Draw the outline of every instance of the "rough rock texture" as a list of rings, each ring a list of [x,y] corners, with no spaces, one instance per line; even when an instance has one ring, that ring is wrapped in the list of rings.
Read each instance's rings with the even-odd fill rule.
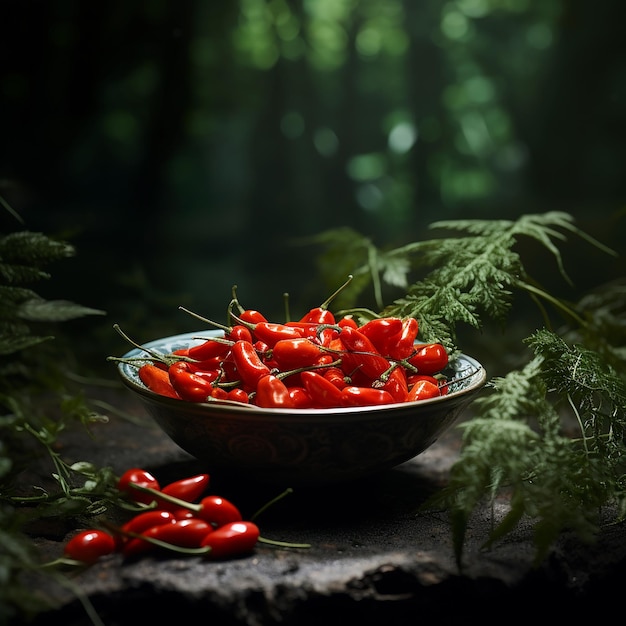
[[[420,505],[443,484],[459,448],[458,432],[453,428],[428,450],[398,468],[358,482],[322,488],[299,488],[257,518],[264,538],[310,544],[309,549],[282,549],[261,543],[252,555],[223,562],[209,562],[200,557],[151,555],[127,562],[118,555],[107,557],[85,571],[73,574],[74,590],[36,579],[41,595],[53,601],[54,609],[39,616],[35,625],[60,624],[72,626],[92,623],[78,597],[87,596],[105,626],[123,626],[172,619],[206,624],[258,626],[267,624],[307,626],[328,623],[381,624],[416,624],[427,618],[447,625],[473,619],[484,623],[518,623],[535,618],[586,619],[588,614],[602,619],[626,581],[626,530],[623,525],[608,526],[594,545],[583,544],[573,537],[563,536],[544,563],[533,568],[532,529],[523,526],[487,552],[481,549],[493,519],[504,511],[506,502],[494,510],[478,511],[470,525],[462,572],[455,566],[448,520],[444,511],[421,512]],[[73,460],[90,459],[120,472],[134,465],[151,470],[162,483],[204,470],[201,465],[166,438],[126,395],[112,400],[138,419],[131,421],[118,417],[96,427],[93,437],[71,435],[62,453]],[[234,501],[247,516],[288,486],[264,484],[212,475],[211,491]],[[60,555],[64,539],[77,530],[44,525],[34,530],[38,544],[50,559]]]

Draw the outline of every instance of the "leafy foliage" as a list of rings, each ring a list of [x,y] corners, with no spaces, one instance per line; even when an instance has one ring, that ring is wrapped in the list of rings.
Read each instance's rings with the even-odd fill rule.
[[[0,308],[0,355],[9,355],[50,338],[32,334],[32,328],[27,322],[48,322],[65,321],[91,314],[102,314],[102,312],[65,301],[45,301],[29,288],[24,288],[22,285],[50,278],[50,274],[42,269],[43,266],[63,258],[73,257],[75,249],[67,243],[56,241],[40,233],[21,231],[0,236],[0,292],[3,304]]]
[[[463,220],[434,222],[429,228],[466,233],[457,237],[450,236],[419,241],[391,250],[377,250],[370,240],[348,229],[328,231],[309,241],[326,246],[319,258],[318,267],[327,280],[339,281],[342,272],[354,274],[356,280],[338,297],[338,302],[349,310],[369,286],[373,288],[380,315],[412,316],[419,320],[421,338],[425,341],[440,341],[453,351],[457,340],[457,325],[465,324],[477,330],[481,328],[485,316],[504,323],[509,312],[515,290],[525,292],[538,302],[546,301],[573,317],[576,313],[545,291],[526,272],[521,258],[515,247],[521,237],[535,239],[552,254],[559,272],[567,280],[557,242],[565,240],[567,234],[573,234],[610,253],[610,251],[577,228],[571,215],[561,212],[548,212],[543,214],[521,216],[518,220]],[[406,289],[406,294],[385,306],[383,300],[384,285]],[[411,282],[411,272],[421,272],[420,278]]]
[[[31,540],[23,531],[23,524],[32,518],[97,513],[112,494],[113,478],[109,470],[96,468],[87,463],[69,464],[63,460],[55,447],[58,436],[75,422],[84,425],[106,418],[92,411],[83,397],[69,389],[64,374],[64,359],[52,350],[43,349],[54,336],[52,332],[58,323],[87,315],[100,315],[104,312],[63,300],[46,301],[27,285],[51,277],[43,267],[55,261],[74,256],[74,247],[39,233],[21,231],[0,236],[0,433],[0,579],[0,621],[18,614],[33,615],[39,608],[32,593],[23,587],[20,577],[25,570],[35,570],[38,566],[37,553]],[[51,476],[56,482],[56,488],[39,488],[34,495],[25,496],[18,491],[17,478],[21,470],[36,456],[47,454],[51,462]],[[61,408],[52,410],[50,402],[44,399],[51,394],[55,396]]]
[[[626,360],[623,318],[626,292],[621,284],[610,285],[583,298],[575,308],[552,296],[527,274],[522,257],[514,249],[520,237],[528,237],[540,243],[553,256],[559,274],[568,281],[557,244],[572,234],[611,254],[609,250],[577,228],[571,215],[557,211],[538,215],[525,215],[516,220],[465,220],[433,223],[431,228],[464,232],[464,236],[432,239],[377,254],[370,251],[371,243],[356,239],[367,253],[360,256],[354,273],[369,278],[377,290],[385,282],[382,259],[401,259],[414,271],[422,271],[421,278],[408,285],[406,294],[381,310],[380,315],[415,316],[419,321],[423,341],[443,341],[451,352],[456,349],[457,328],[461,323],[480,330],[486,317],[505,323],[516,292],[526,293],[537,303],[550,327],[546,304],[553,306],[569,323],[560,334],[546,328],[536,330],[523,342],[535,353],[525,366],[489,381],[487,393],[472,403],[472,418],[461,424],[464,442],[459,458],[452,468],[448,486],[425,506],[444,505],[450,513],[457,558],[460,566],[466,530],[473,511],[481,502],[505,498],[509,504],[508,513],[496,524],[485,545],[489,546],[512,530],[524,518],[532,520],[539,562],[562,530],[572,530],[590,541],[599,529],[601,511],[613,507],[619,520],[626,515],[626,450],[624,437],[626,425]],[[335,236],[326,232],[317,240],[336,245],[349,234],[344,231]],[[369,283],[360,281],[348,296],[355,300]],[[340,252],[334,247],[322,259],[327,260]]]
[[[590,540],[598,530],[600,509],[609,504],[616,505],[621,518],[626,510],[624,428],[626,424],[626,400],[624,380],[595,353],[578,346],[569,346],[552,331],[540,330],[526,340],[536,354],[526,367],[491,382],[495,393],[475,400],[474,409],[478,416],[462,424],[464,446],[459,460],[452,469],[449,484],[433,501],[450,507],[457,555],[461,554],[466,527],[472,511],[486,496],[492,500],[506,492],[510,498],[510,511],[492,532],[488,545],[501,538],[525,515],[533,518],[538,561],[542,560],[553,541],[563,530],[573,530]],[[579,436],[570,438],[562,425],[574,416],[579,426]]]

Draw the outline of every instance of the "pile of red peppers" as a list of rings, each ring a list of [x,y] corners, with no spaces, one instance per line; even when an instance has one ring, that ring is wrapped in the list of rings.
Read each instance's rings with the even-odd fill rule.
[[[271,322],[257,310],[239,308],[237,315],[233,309],[238,304],[235,298],[228,307],[232,326],[226,327],[204,319],[225,331],[223,336],[205,338],[201,343],[166,354],[150,353],[150,358],[137,363],[139,377],[146,386],[156,393],[190,402],[230,401],[265,408],[296,409],[354,407],[409,402],[445,395],[448,385],[443,372],[449,361],[445,347],[440,343],[417,344],[418,324],[416,318],[384,317],[372,319],[359,325],[351,314],[338,319],[325,305],[313,308],[299,320],[282,323]]]
[[[209,486],[210,476],[204,473],[183,478],[161,487],[157,479],[147,470],[140,468],[130,468],[118,478],[118,488],[121,496],[135,505],[137,512],[120,526],[103,523],[101,527],[82,530],[69,539],[64,546],[63,557],[52,563],[90,565],[109,554],[120,553],[126,558],[136,557],[159,550],[196,555],[213,560],[223,560],[251,553],[259,541],[278,546],[297,547],[310,547],[304,544],[289,544],[261,537],[259,528],[252,519],[244,519],[238,507],[230,501],[215,494],[205,495]]]

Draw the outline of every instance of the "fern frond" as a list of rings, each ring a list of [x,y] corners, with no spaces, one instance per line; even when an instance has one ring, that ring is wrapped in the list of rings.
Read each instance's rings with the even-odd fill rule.
[[[626,459],[626,447],[624,440],[626,432],[626,384],[623,378],[596,352],[579,345],[570,346],[560,337],[546,330],[539,330],[525,340],[543,360],[543,378],[548,388],[563,397],[574,407],[581,429],[581,436],[587,453],[599,453],[612,458],[622,457]],[[626,470],[626,460],[623,462]]]
[[[0,323],[2,319],[16,318],[16,310],[18,305],[27,300],[32,298],[37,297],[33,290],[23,287],[0,285]]]
[[[349,229],[328,230],[313,239],[326,248],[320,259],[320,270],[330,283],[335,284],[348,274],[354,274],[355,281],[341,296],[342,312],[349,312],[357,298],[368,285],[372,286],[376,301],[381,302],[383,286],[404,288],[405,294],[388,305],[380,307],[380,314],[386,316],[414,317],[420,320],[420,334],[423,341],[442,341],[450,351],[455,348],[457,327],[462,324],[477,329],[482,328],[484,316],[502,324],[508,316],[516,292],[526,293],[536,302],[548,325],[546,304],[571,317],[578,323],[584,323],[569,306],[544,291],[527,273],[516,247],[520,238],[525,237],[537,241],[554,257],[557,270],[568,282],[558,245],[573,234],[606,251],[611,252],[575,226],[573,217],[567,213],[555,211],[534,215],[524,215],[516,220],[455,220],[434,222],[429,228],[458,233],[458,235],[415,242],[390,250],[380,250],[368,239]],[[411,276],[426,272],[417,281]]]
[[[484,500],[492,502],[499,496],[510,494],[510,512],[495,526],[486,543],[487,548],[507,533],[524,517],[532,520],[537,561],[542,560],[556,537],[566,529],[576,531],[581,538],[591,539],[599,528],[599,510],[613,501],[622,511],[626,505],[624,477],[626,472],[626,393],[624,380],[594,352],[580,346],[570,346],[561,337],[547,330],[539,330],[526,340],[536,355],[522,370],[512,372],[491,382],[492,393],[477,399],[472,405],[478,416],[461,425],[463,436],[463,447],[459,459],[451,468],[449,485],[432,501],[450,506],[457,559],[460,563],[466,526],[473,510]],[[580,437],[572,439],[564,428],[565,408],[579,425]]]
[[[61,322],[89,315],[103,315],[103,311],[81,306],[65,300],[47,301],[36,294],[33,290],[22,285],[50,278],[50,274],[43,270],[41,266],[54,260],[74,256],[74,248],[66,243],[56,241],[40,233],[24,231],[0,236],[0,355],[14,355],[52,338],[48,335],[40,336],[32,334],[30,322],[45,322],[52,323]]]
[[[82,306],[66,300],[58,300],[48,301],[41,298],[33,298],[21,303],[17,310],[18,317],[25,320],[37,322],[60,322],[75,319],[89,315],[105,315],[104,311]]]
[[[28,324],[19,320],[15,319],[9,319],[5,320],[0,318],[0,336],[4,336],[13,337],[17,335],[24,334],[28,334],[30,328]]]
[[[5,235],[0,240],[0,258],[4,263],[19,264],[27,264],[41,266],[60,259],[75,256],[75,248],[68,243],[56,241],[41,233],[26,231],[20,231]]]
[[[599,353],[604,360],[619,371],[626,371],[626,279],[622,278],[600,286],[583,297],[578,304],[577,310],[588,322],[577,329],[571,329],[565,337],[572,342],[580,342]]]
[[[51,336],[36,336],[28,334],[9,336],[4,335],[0,336],[0,355],[4,356],[8,355],[12,355],[31,348],[38,344],[54,338]]]
[[[573,224],[573,217],[563,212],[549,212],[541,215],[524,215],[516,221],[502,220],[463,220],[434,222],[430,228],[466,232],[465,236],[445,238],[413,243],[396,252],[411,255],[415,267],[434,267],[425,279],[411,286],[408,291],[408,297],[417,292],[421,297],[416,299],[405,297],[397,300],[383,311],[388,315],[410,315],[419,318],[435,310],[449,321],[451,337],[455,337],[454,327],[461,322],[476,328],[482,326],[481,315],[485,315],[496,321],[504,321],[511,307],[514,291],[526,291],[553,304],[555,300],[532,284],[519,255],[514,248],[520,237],[529,237],[538,241],[554,256],[560,273],[567,279],[559,250],[555,243],[565,238],[564,232],[583,235]],[[451,295],[456,294],[466,299],[460,306]],[[566,308],[559,301],[559,308]]]
[[[35,282],[41,280],[50,278],[50,274],[36,267],[0,262],[0,277],[4,283],[11,285],[18,285]]]
[[[73,256],[75,252],[74,248],[69,244],[56,241],[42,234],[28,231],[20,231],[0,237],[0,280],[9,285],[20,285],[50,278],[50,274],[43,270],[42,266],[56,260]]]

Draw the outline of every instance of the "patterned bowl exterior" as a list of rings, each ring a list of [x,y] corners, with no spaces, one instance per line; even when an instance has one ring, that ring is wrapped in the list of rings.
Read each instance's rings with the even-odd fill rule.
[[[117,366],[121,379],[129,389],[136,393],[148,412],[160,427],[178,446],[203,462],[209,471],[245,475],[261,481],[290,484],[319,484],[351,480],[394,467],[416,456],[430,446],[450,426],[486,383],[486,372],[480,363],[467,355],[459,355],[446,373],[451,384],[447,396],[413,402],[380,406],[327,409],[268,409],[222,402],[192,403],[160,396],[147,389],[139,379],[135,365],[122,362]],[[214,331],[197,331],[156,340],[144,345],[147,349],[164,354],[222,333]],[[142,350],[132,349],[123,358],[147,356]]]

